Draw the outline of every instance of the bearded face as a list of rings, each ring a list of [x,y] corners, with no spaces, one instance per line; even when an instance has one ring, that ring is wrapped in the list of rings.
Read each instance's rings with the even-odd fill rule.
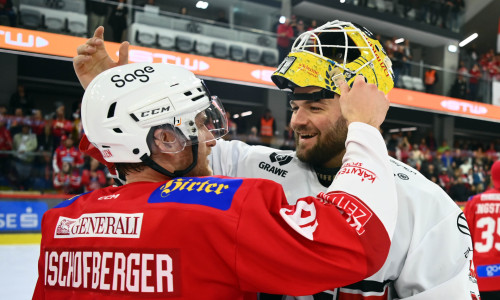
[[[315,126],[311,124],[295,127],[296,134],[295,135],[296,151],[297,157],[302,161],[317,166],[322,166],[334,158],[342,154],[345,149],[345,143],[347,136],[347,121],[341,115],[333,125],[325,128],[308,128]],[[311,139],[311,141],[306,141],[300,133],[305,133],[308,132],[315,132],[316,136],[306,139]]]

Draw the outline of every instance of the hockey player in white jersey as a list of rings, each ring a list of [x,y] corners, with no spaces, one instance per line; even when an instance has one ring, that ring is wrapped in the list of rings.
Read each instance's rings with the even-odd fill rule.
[[[239,141],[220,141],[212,149],[211,162],[214,174],[220,175],[271,179],[282,184],[287,195],[290,199],[325,191],[341,165],[347,128],[341,116],[338,100],[340,92],[338,86],[344,79],[351,83],[356,74],[362,74],[369,83],[375,84],[373,93],[388,93],[393,86],[391,63],[377,40],[371,38],[371,34],[365,29],[346,22],[334,21],[302,34],[297,40],[291,52],[273,75],[273,80],[279,88],[293,91],[291,104],[293,112],[291,124],[296,134],[296,151],[284,151],[261,146],[251,146]],[[359,299],[405,299],[409,300],[480,299],[472,261],[472,244],[466,221],[460,209],[440,187],[430,182],[416,170],[399,161],[391,159],[397,186],[398,200],[398,220],[389,255],[383,267],[375,274],[358,283],[336,290],[325,292],[315,298],[344,300]],[[102,40],[102,28],[96,30],[96,35],[78,48],[78,55],[74,60],[75,70],[83,86],[87,86],[91,79],[107,68],[126,63],[128,42],[121,45],[119,62],[113,61],[106,52]],[[373,174],[353,165],[350,171],[359,175],[360,181],[375,180]]]

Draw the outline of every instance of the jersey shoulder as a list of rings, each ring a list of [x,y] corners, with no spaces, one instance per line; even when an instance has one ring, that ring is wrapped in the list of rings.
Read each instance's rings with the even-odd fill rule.
[[[460,209],[456,204],[439,185],[431,181],[424,176],[417,170],[410,166],[400,161],[390,157],[390,163],[392,167],[396,184],[398,197],[400,200],[403,199],[410,202],[418,202],[423,205],[426,204],[432,205],[439,204],[439,206],[434,206],[435,209],[446,207],[449,209]]]

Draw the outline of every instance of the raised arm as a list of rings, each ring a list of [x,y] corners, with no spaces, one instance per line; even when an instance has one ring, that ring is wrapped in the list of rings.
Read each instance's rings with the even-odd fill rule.
[[[99,26],[95,31],[94,36],[88,40],[85,44],[80,45],[77,49],[77,56],[73,58],[73,65],[77,76],[84,90],[98,74],[108,69],[121,65],[128,64],[128,57],[129,43],[126,41],[121,44],[119,50],[119,58],[117,62],[112,59],[107,52],[105,47],[103,33],[104,35],[104,26]]]

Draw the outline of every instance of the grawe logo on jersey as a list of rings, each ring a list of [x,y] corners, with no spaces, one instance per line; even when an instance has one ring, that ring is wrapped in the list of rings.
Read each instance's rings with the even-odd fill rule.
[[[280,155],[275,152],[274,151],[271,155],[270,153],[270,158],[271,162],[277,162],[280,164],[278,165],[283,165],[287,164],[293,159],[292,156],[286,155]]]
[[[99,237],[128,238],[139,238],[141,231],[143,217],[143,213],[126,214],[118,213],[95,213],[93,214],[82,214],[79,218],[75,219],[60,216],[55,229],[54,238]]]

